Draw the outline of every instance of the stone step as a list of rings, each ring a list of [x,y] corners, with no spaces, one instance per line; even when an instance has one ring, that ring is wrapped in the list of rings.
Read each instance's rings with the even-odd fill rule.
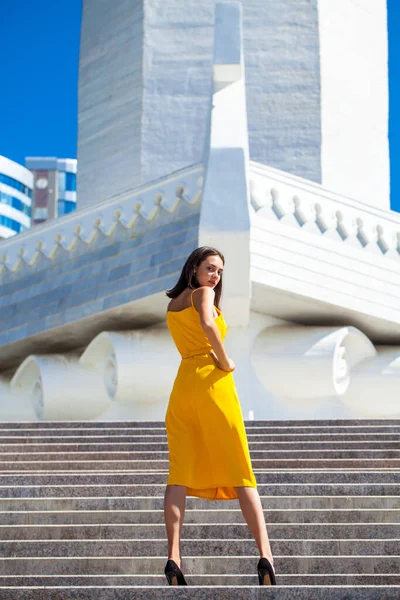
[[[121,448],[108,444],[109,450],[102,444],[92,445],[88,448],[83,445],[81,450],[75,450],[79,445],[67,444],[63,445],[45,444],[40,445],[34,444],[26,445],[16,444],[0,445],[0,461],[13,461],[26,460],[28,455],[31,460],[37,460],[41,461],[48,460],[58,461],[63,460],[105,460],[130,459],[134,458],[137,452],[168,452],[168,446],[166,441],[160,442],[137,442],[129,444],[129,448]],[[354,441],[323,441],[302,442],[298,440],[291,442],[287,441],[283,442],[255,441],[249,440],[249,448],[251,452],[261,451],[266,452],[289,452],[307,451],[314,452],[327,452],[346,451],[350,452],[366,450],[377,450],[381,451],[392,450],[400,451],[400,444],[399,435],[396,440]],[[52,450],[53,446],[58,446],[58,451]]]
[[[48,446],[54,447],[54,444],[42,444],[37,451],[38,444],[23,445],[19,444],[3,444],[0,448],[0,460],[26,460],[28,456],[35,456],[30,460],[112,460],[133,458],[137,452],[168,452],[168,443],[164,442],[137,442],[129,444],[130,448],[113,447],[110,443],[110,450],[105,449],[103,444],[97,444],[97,449],[88,448],[84,446],[82,450],[75,450],[73,444],[60,445],[58,451],[51,450]],[[400,442],[398,438],[397,441],[392,440],[362,441],[351,441],[302,442],[298,440],[290,442],[249,441],[249,448],[251,452],[338,452],[350,452],[366,450],[371,451],[400,450]]]
[[[333,450],[329,449],[321,450],[267,450],[259,449],[250,451],[252,460],[269,459],[294,459],[298,460],[307,459],[348,459],[378,460],[391,458],[400,460],[400,450],[385,448],[372,450],[362,449],[351,449]],[[131,461],[137,462],[142,461],[155,463],[157,461],[163,462],[168,461],[168,449],[151,452],[149,451],[137,451],[132,453]],[[124,462],[129,463],[129,460],[115,461],[101,461],[107,463]],[[90,461],[84,456],[82,460],[88,463],[97,462],[96,459]],[[57,462],[71,462],[69,457],[65,457],[63,461]],[[28,459],[30,453],[26,452],[26,459]]]
[[[287,469],[291,464],[293,469],[305,469],[334,468],[336,464],[338,468],[371,469],[400,468],[400,450],[384,446],[382,449],[361,449],[357,448],[325,450],[270,450],[250,449],[251,460],[256,462],[255,468]],[[19,470],[32,470],[32,465],[37,464],[37,470],[73,470],[73,465],[77,465],[77,469],[87,468],[91,471],[92,465],[97,466],[101,465],[102,469],[114,470],[130,468],[141,469],[144,462],[148,470],[148,464],[151,463],[151,469],[169,469],[168,450],[157,452],[138,451],[122,453],[114,452],[103,455],[99,453],[32,453],[27,451],[16,455],[12,453],[0,453],[0,467],[2,471],[11,469],[10,465]]]
[[[362,600],[372,600],[386,598],[387,591],[395,590],[398,600],[400,588],[391,587],[400,581],[400,424],[398,420],[246,422],[250,451],[277,567],[279,588],[272,590],[258,587],[255,567],[257,563],[256,546],[236,501],[214,502],[188,497],[182,544],[185,571],[192,589],[186,598],[208,597],[224,599],[260,597],[290,591],[290,599],[304,589],[304,599],[330,599],[330,593],[343,592],[338,598],[354,600],[362,589]],[[0,423],[0,557],[0,598],[20,598],[25,593],[31,598],[65,598],[111,598],[165,598],[165,593],[182,594],[182,588],[170,590],[162,573],[168,553],[162,504],[169,465],[164,422],[56,423]]]
[[[165,536],[165,523],[113,524],[105,523],[101,524],[97,524],[13,525],[0,525],[0,541],[27,540],[32,541],[53,540],[57,541],[62,540],[163,540]],[[278,523],[268,524],[268,532],[271,539],[278,540],[302,541],[309,540],[365,540],[366,544],[374,543],[378,540],[400,540],[400,525],[395,523],[298,523],[294,524]],[[188,540],[207,540],[218,539],[222,540],[233,539],[244,540],[249,538],[250,533],[246,523],[241,518],[233,523],[184,523],[182,536]]]
[[[164,524],[164,510],[126,510],[80,510],[41,511],[0,512],[0,525],[19,525],[96,524]],[[335,523],[350,524],[369,523],[373,524],[390,523],[400,524],[400,508],[396,509],[349,510],[339,509],[316,509],[298,510],[294,509],[278,510],[270,510],[264,509],[264,517],[267,524],[276,523]],[[241,510],[237,508],[203,510],[202,509],[185,509],[185,524],[206,523],[244,523]]]
[[[166,471],[130,472],[123,473],[113,472],[95,473],[91,472],[87,473],[71,472],[61,473],[50,473],[46,472],[40,473],[32,472],[24,474],[0,474],[0,487],[9,486],[67,485],[67,486],[84,484],[89,485],[108,485],[112,484],[125,485],[131,484],[138,485],[166,485],[169,473]],[[258,485],[267,484],[305,484],[328,484],[345,483],[400,484],[400,471],[375,471],[371,470],[365,471],[344,471],[288,470],[278,471],[260,470],[255,472]]]
[[[56,442],[62,439],[69,440],[86,437],[94,441],[104,439],[118,440],[123,441],[125,437],[133,440],[138,436],[165,436],[166,432],[164,423],[160,422],[157,426],[144,428],[134,427],[116,428],[112,426],[100,429],[91,427],[83,428],[44,428],[26,429],[0,428],[0,439],[4,444],[7,439],[13,440],[17,439],[26,440],[47,440],[55,438]],[[285,426],[284,424],[272,426],[264,426],[258,422],[253,426],[246,426],[247,435],[286,435],[291,436],[317,434],[326,436],[341,434],[395,434],[400,432],[400,420],[394,425],[360,426],[328,426],[324,427],[312,426]]]
[[[154,448],[163,449],[168,448],[165,437],[159,441],[151,441],[119,442],[110,444],[94,443],[86,443],[78,444],[72,443],[48,444],[44,443],[14,444],[0,444],[0,460],[8,460],[7,455],[11,455],[13,460],[23,460],[27,454],[48,455],[59,455],[71,457],[73,453],[77,453],[90,455],[94,453],[104,459],[106,455],[118,453],[122,456],[127,453]],[[350,450],[364,448],[374,450],[389,448],[395,450],[399,447],[399,436],[395,435],[396,440],[386,438],[382,440],[376,439],[372,441],[355,440],[339,441],[330,440],[322,441],[308,441],[302,442],[298,440],[273,442],[260,440],[254,441],[249,437],[249,448],[254,451],[261,448],[265,450],[291,450],[302,449],[315,450],[324,449],[341,450],[346,448]]]
[[[115,436],[105,435],[103,436],[80,436],[60,437],[50,436],[26,437],[14,436],[0,437],[0,447],[1,451],[23,452],[28,451],[58,451],[62,452],[75,449],[84,451],[88,449],[110,451],[133,451],[137,448],[137,444],[158,445],[167,446],[167,436]],[[345,447],[352,448],[363,447],[362,442],[368,443],[381,441],[390,447],[389,442],[397,443],[400,430],[397,434],[369,436],[366,440],[355,438],[348,440],[336,435],[325,435],[323,440],[311,440],[306,437],[304,442],[309,444],[309,450],[322,449],[329,449],[331,441],[335,449],[335,443],[342,444],[338,449]],[[267,444],[273,449],[294,449],[302,447],[302,438],[296,434],[284,440],[275,440],[270,437],[248,434],[247,439],[253,449],[262,444]],[[392,435],[397,436],[397,440],[391,439]]]
[[[165,552],[158,556],[143,555],[143,557],[123,553],[117,557],[108,555],[103,557],[86,555],[73,557],[54,555],[38,555],[34,557],[15,557],[0,559],[0,575],[12,576],[17,575],[28,575],[32,576],[43,575],[106,575],[162,574],[166,563]],[[275,554],[276,575],[283,574],[296,574],[300,573],[318,575],[334,574],[365,575],[389,574],[393,575],[400,574],[400,556],[351,555],[347,556],[334,555],[318,556],[282,556]],[[246,556],[201,555],[183,556],[183,567],[186,574],[239,574],[248,574],[255,573],[258,559],[253,546]],[[65,542],[64,547],[69,545]]]
[[[9,511],[90,511],[129,511],[138,510],[142,511],[163,510],[164,495],[157,495],[144,497],[128,495],[124,497],[64,497],[38,497],[0,498],[0,509],[2,516]],[[284,510],[306,510],[310,511],[325,510],[329,512],[337,510],[400,510],[400,495],[358,496],[341,495],[333,496],[328,495],[314,496],[277,496],[261,495],[260,497],[263,508],[277,511]],[[221,502],[204,500],[199,498],[187,497],[186,502],[186,510],[203,511],[221,509]],[[222,503],[225,510],[238,509],[238,500],[233,500]]]
[[[160,427],[163,423],[160,421],[48,421],[32,422],[0,422],[0,429],[66,429],[64,428],[72,429],[89,428],[93,429],[116,428],[137,428]],[[245,426],[251,428],[262,426],[265,427],[279,427],[283,429],[290,427],[313,427],[311,428],[333,426],[354,427],[389,426],[396,425],[400,426],[400,419],[326,419],[320,420],[316,419],[304,420],[298,419],[296,420],[245,420]]]
[[[399,600],[400,586],[387,587],[345,587],[313,586],[268,587],[260,589],[259,586],[232,586],[208,586],[168,587],[132,586],[108,588],[91,586],[90,587],[20,588],[1,588],[0,592],[2,600],[19,600],[20,598],[32,600],[92,600],[125,600],[130,597],[139,600],[209,600],[211,596],[213,600],[229,600],[233,598],[237,600],[260,600],[260,598],[286,600],[378,600]]]
[[[165,586],[166,582],[164,574],[143,575],[77,575],[0,576],[0,590],[12,586],[18,587],[23,586],[61,587],[76,586],[101,586],[105,587],[120,586]],[[296,574],[279,574],[279,586],[319,586],[323,585],[336,586],[353,586],[357,585],[370,586],[384,585],[389,586],[399,585],[399,575],[376,574],[352,574],[348,575],[336,574],[317,575],[300,573]],[[227,586],[231,585],[246,586],[258,584],[257,576],[255,572],[247,574],[191,574],[186,577],[190,586],[219,585]]]
[[[78,497],[87,496],[91,497],[138,496],[161,496],[165,491],[165,485],[133,484],[129,485],[121,484],[109,484],[88,485],[84,483],[77,485],[42,485],[0,486],[0,498],[43,497]],[[364,496],[369,495],[400,496],[400,484],[370,483],[365,484],[345,483],[331,484],[333,483],[317,484],[304,483],[292,484],[283,483],[281,484],[258,484],[258,490],[260,495],[285,496],[319,496],[334,495]]]
[[[254,458],[289,458],[293,456],[298,457],[313,458],[319,456],[345,458],[349,457],[356,458],[372,458],[389,457],[396,458],[400,457],[400,444],[395,442],[376,443],[374,448],[367,448],[346,442],[340,447],[331,447],[328,443],[321,447],[315,447],[315,444],[306,447],[301,444],[294,445],[286,443],[282,444],[275,443],[269,444],[260,442],[252,443],[250,440],[249,449]],[[106,460],[109,455],[112,459],[124,459],[137,457],[159,459],[165,459],[168,455],[168,444],[159,442],[155,444],[144,443],[130,444],[134,448],[130,451],[115,446],[111,451],[103,452],[99,444],[99,452],[75,452],[68,447],[59,452],[48,452],[44,443],[42,447],[42,452],[36,453],[40,461],[48,457],[54,460],[63,460],[76,458],[86,460],[98,460],[98,453],[102,454],[101,458]],[[3,460],[7,460],[7,455],[17,460],[34,453],[33,445],[25,444],[19,452],[14,451],[13,444],[8,444],[6,452],[0,452],[4,456]],[[20,443],[14,447],[21,447]]]
[[[71,463],[67,461],[63,463],[0,463],[0,475],[37,474],[60,474],[64,475],[73,474],[97,473],[101,476],[107,472],[125,474],[134,472],[141,473],[145,472],[164,473],[168,472],[169,463],[167,459],[163,461],[138,460],[122,462],[116,461],[81,462]],[[301,458],[283,459],[257,459],[253,458],[252,463],[255,473],[274,470],[285,471],[292,471],[296,469],[304,471],[311,470],[328,472],[340,470],[351,472],[356,470],[378,472],[395,472],[400,470],[400,459],[384,459],[380,460],[364,459],[305,459]]]
[[[78,556],[107,557],[134,556],[142,557],[161,556],[167,556],[167,542],[164,538],[165,528],[159,539],[68,539],[46,540],[27,539],[19,540],[1,540],[0,558],[25,557],[74,557]],[[396,557],[399,553],[400,539],[276,539],[271,536],[271,547],[274,555],[291,556],[379,556],[383,555]],[[181,545],[182,554],[185,558],[193,555],[202,556],[246,556],[253,553],[256,547],[253,538],[226,537],[222,526],[214,538],[182,538]],[[213,568],[205,570],[213,573]],[[247,536],[251,535],[246,528]],[[103,527],[104,533],[107,528]]]
[[[0,431],[6,430],[15,431],[20,430],[26,432],[38,430],[83,430],[81,429],[95,430],[114,429],[112,430],[127,429],[131,430],[152,428],[155,429],[166,429],[162,421],[98,421],[63,421],[11,422],[0,422]],[[389,422],[385,421],[389,426],[399,424],[399,421]],[[371,425],[382,424],[378,419],[377,423],[371,421]],[[353,424],[353,421],[349,421],[348,424]]]
[[[165,428],[151,430],[134,430],[118,432],[109,430],[104,432],[84,430],[76,430],[66,431],[58,430],[41,432],[37,431],[25,433],[21,430],[9,431],[0,430],[0,444],[47,444],[52,443],[56,444],[89,443],[133,443],[142,441],[167,441]],[[382,428],[357,430],[334,430],[324,431],[318,430],[310,432],[304,429],[297,431],[293,429],[287,429],[283,432],[275,429],[271,431],[262,428],[245,430],[250,441],[275,441],[277,436],[283,441],[307,440],[312,436],[319,436],[319,441],[342,440],[344,436],[372,440],[398,435],[400,431],[400,426],[382,430]]]
[[[169,465],[168,459],[163,460],[144,460],[146,459],[127,461],[78,461],[74,463],[69,461],[59,462],[14,462],[10,463],[0,462],[0,473],[28,473],[33,471],[67,473],[72,471],[91,472],[96,471],[102,474],[106,472],[147,471],[162,471],[167,472]],[[259,459],[252,457],[252,463],[254,471],[275,469],[286,470],[300,469],[333,470],[339,469],[350,470],[356,469],[361,470],[387,470],[391,471],[400,469],[400,458],[386,458],[376,459],[360,458],[356,459],[324,458],[302,458],[304,457]]]
[[[303,442],[308,443],[322,443],[326,446],[330,443],[348,442],[350,444],[359,442],[388,441],[398,441],[398,433],[388,433],[384,432],[378,433],[367,432],[361,433],[346,433],[338,432],[329,434],[325,433],[282,433],[278,434],[262,433],[253,433],[249,430],[246,435],[250,443],[275,443],[290,444]],[[110,442],[102,443],[105,434],[101,435],[85,436],[85,434],[75,434],[71,436],[65,436],[65,442],[62,436],[57,436],[54,444],[62,450],[75,445],[80,445],[84,448],[91,445],[97,448],[109,445],[113,450],[114,446],[143,443],[167,443],[167,436],[165,430],[155,434],[144,433],[140,434],[136,433],[124,436],[116,434],[106,436],[112,438]],[[32,436],[28,436],[18,433],[18,435],[13,434],[8,436],[0,435],[1,445],[14,447],[19,445],[23,448],[34,445],[42,446],[49,448],[48,438],[55,437],[48,434]],[[87,437],[89,441],[81,444],[77,438]],[[9,444],[4,441],[5,437],[9,439]],[[126,441],[126,437],[131,438],[132,442]]]
[[[80,435],[66,436],[66,442],[60,435],[52,445],[46,440],[55,436],[47,435],[30,437],[18,435],[0,436],[1,443],[0,447],[9,446],[13,449],[19,445],[23,450],[35,444],[48,450],[51,445],[59,447],[61,451],[80,444],[83,448],[93,446],[97,449],[109,445],[112,450],[121,445],[131,445],[134,449],[137,444],[151,445],[158,444],[167,444],[167,436],[165,432],[152,435],[147,434],[131,434],[127,436],[106,434],[91,436]],[[398,442],[399,433],[334,433],[330,434],[322,433],[303,434],[293,433],[280,434],[256,433],[246,432],[250,444],[279,444],[283,446],[295,444],[302,445],[303,443],[312,445],[319,444],[323,447],[329,447],[331,443],[336,444],[347,444],[351,445],[361,443],[388,442]],[[104,443],[100,442],[104,436],[113,438],[110,442]],[[85,443],[81,443],[75,438],[87,437],[89,441]],[[132,438],[132,442],[126,441],[126,437]],[[4,441],[5,437],[9,438],[9,444]],[[21,443],[20,439],[26,440]]]

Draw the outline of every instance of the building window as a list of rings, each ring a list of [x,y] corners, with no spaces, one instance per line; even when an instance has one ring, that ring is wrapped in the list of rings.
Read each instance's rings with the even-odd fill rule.
[[[66,214],[68,214],[76,210],[76,202],[65,200],[59,200],[58,203],[58,216],[62,216]]]
[[[11,218],[0,215],[0,225],[1,225],[10,229],[16,232],[17,233],[23,232],[23,231],[27,230],[27,227]]]
[[[66,188],[66,173],[61,171],[59,172],[58,173],[58,190],[59,196],[63,196]]]
[[[5,204],[12,207],[21,212],[31,218],[31,207],[27,205],[20,200],[0,190],[0,203]]]
[[[67,191],[71,191],[75,192],[76,190],[76,174],[74,173],[66,172],[65,186],[65,190]]]
[[[48,208],[46,207],[38,207],[34,209],[34,220],[46,220],[48,217]]]
[[[59,171],[58,176],[58,187],[59,195],[63,196],[65,192],[76,192],[76,175],[75,173]]]
[[[32,190],[17,180],[4,174],[0,173],[0,183],[3,183],[23,193],[29,197],[32,198]]]

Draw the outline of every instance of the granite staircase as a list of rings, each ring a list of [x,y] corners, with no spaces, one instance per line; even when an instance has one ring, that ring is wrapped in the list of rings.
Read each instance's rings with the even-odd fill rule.
[[[256,573],[257,549],[236,501],[210,502],[188,497],[182,545],[188,588],[169,588],[163,574],[167,551],[163,513],[163,495],[167,478],[168,454],[164,424],[160,422],[136,422],[0,423],[0,600],[39,599],[69,600],[170,599],[254,600],[262,598],[284,600],[400,600],[400,420],[355,421],[246,421],[246,426],[252,458],[276,562],[278,587],[259,587]]]

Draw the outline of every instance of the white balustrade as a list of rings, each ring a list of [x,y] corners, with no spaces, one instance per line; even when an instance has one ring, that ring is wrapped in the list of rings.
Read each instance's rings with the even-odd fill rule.
[[[266,218],[319,235],[325,236],[356,248],[395,260],[399,260],[400,214],[393,211],[377,209],[352,199],[333,193],[319,185],[296,176],[250,161],[250,195],[255,214],[253,218]]]
[[[134,230],[136,234],[144,231],[158,220],[164,219],[163,223],[172,219],[182,201],[194,205],[200,201],[203,185],[203,165],[198,164],[169,175],[164,178],[111,198],[43,224],[16,236],[0,242],[0,274],[4,271],[17,278],[25,267],[29,270],[41,260],[47,259],[50,263],[61,250],[68,253],[75,249],[79,243],[89,248],[98,235],[110,237],[118,226]]]

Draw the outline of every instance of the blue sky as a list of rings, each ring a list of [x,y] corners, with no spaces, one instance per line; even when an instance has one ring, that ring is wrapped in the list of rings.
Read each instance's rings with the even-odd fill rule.
[[[390,156],[391,184],[391,208],[400,212],[400,42],[399,37],[400,15],[400,0],[387,0],[388,12],[389,52],[389,134]]]
[[[0,0],[2,94],[0,94],[0,153],[24,165],[25,156],[41,156],[76,157],[77,129],[77,88],[80,22],[82,0],[70,0],[66,3],[55,0]],[[400,47],[398,35],[400,23],[400,0],[388,0],[389,58],[389,104],[390,108],[389,133],[391,164],[391,208],[400,212]]]
[[[0,154],[24,165],[25,156],[43,156],[76,157],[77,133],[77,88],[81,8],[82,0],[69,0],[65,2],[58,0],[0,0],[1,61],[2,89],[0,96]]]

